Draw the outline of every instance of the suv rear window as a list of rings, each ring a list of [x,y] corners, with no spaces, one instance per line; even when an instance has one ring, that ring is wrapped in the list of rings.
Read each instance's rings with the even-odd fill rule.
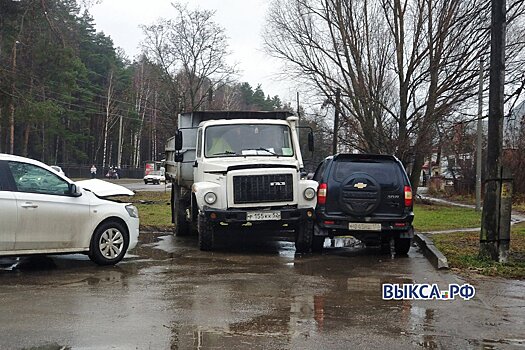
[[[354,161],[349,160],[347,161],[339,161],[335,162],[335,166],[333,172],[333,178],[335,181],[342,182],[350,175],[357,172],[363,172],[368,174],[375,178],[383,189],[388,191],[398,189],[403,182],[404,182],[401,177],[399,166],[397,163],[389,161],[383,161],[379,162],[373,161],[362,161],[364,160]]]

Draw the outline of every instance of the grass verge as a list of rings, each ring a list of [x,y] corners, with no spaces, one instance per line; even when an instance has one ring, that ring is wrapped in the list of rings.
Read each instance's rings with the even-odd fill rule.
[[[413,225],[414,225],[416,231],[421,232],[448,230],[480,227],[481,223],[481,213],[477,212],[473,209],[453,206],[447,206],[436,204],[431,204],[417,203],[414,207],[414,212],[415,216]]]
[[[457,269],[463,272],[474,272],[490,276],[496,276],[510,278],[525,279],[525,223],[523,223],[512,226],[509,259],[508,263],[503,264],[489,260],[482,259],[478,257],[479,249],[479,232],[463,232],[432,235],[432,239],[437,248],[447,257],[450,267]]]
[[[171,231],[173,227],[171,220],[170,197],[170,191],[153,192],[145,191],[137,192],[134,197],[128,198],[130,197],[120,198],[124,201],[131,201],[138,208],[140,221],[140,227],[141,231]]]

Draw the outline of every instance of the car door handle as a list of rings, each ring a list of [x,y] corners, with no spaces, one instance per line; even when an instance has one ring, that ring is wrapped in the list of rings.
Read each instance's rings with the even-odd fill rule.
[[[20,206],[23,208],[38,208],[38,205],[34,204],[30,202],[27,202],[23,204]]]

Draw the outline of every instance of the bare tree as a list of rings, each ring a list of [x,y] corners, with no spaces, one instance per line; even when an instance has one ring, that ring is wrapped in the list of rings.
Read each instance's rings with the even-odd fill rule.
[[[174,19],[161,19],[155,24],[148,26],[143,26],[143,30],[146,37],[143,44],[146,54],[166,72],[172,78],[172,88],[180,93],[184,109],[189,110],[199,109],[207,99],[209,93],[216,90],[225,84],[231,81],[236,72],[235,68],[226,63],[226,59],[229,54],[227,40],[223,28],[213,21],[214,12],[206,10],[191,10],[181,4],[175,4],[174,7],[177,13]]]
[[[341,139],[360,151],[394,153],[412,170],[410,175],[413,186],[417,189],[422,166],[432,149],[432,139],[438,124],[460,108],[467,109],[477,90],[478,60],[488,51],[490,16],[490,0],[362,0],[354,1],[332,0],[289,0],[285,2],[275,0],[270,9],[265,40],[267,52],[285,62],[289,74],[316,88],[332,105],[336,88],[342,90],[341,109],[344,118],[341,126],[351,131],[341,134],[354,135],[355,140]],[[519,3],[513,7],[514,19],[523,14],[523,6]],[[523,35],[516,35],[514,53],[518,53],[515,47],[523,48]]]

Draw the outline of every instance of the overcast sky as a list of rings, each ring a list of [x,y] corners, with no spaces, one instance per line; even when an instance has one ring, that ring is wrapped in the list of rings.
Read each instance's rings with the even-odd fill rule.
[[[190,0],[185,2],[192,8],[215,10],[215,21],[225,29],[232,53],[229,64],[237,63],[240,70],[240,82],[247,81],[254,88],[261,83],[264,93],[272,95],[279,95],[285,101],[295,101],[295,91],[291,84],[277,81],[275,75],[281,66],[279,62],[267,56],[262,50],[262,39],[261,34],[265,21],[266,11],[270,0]],[[176,14],[171,5],[172,1],[166,0],[102,0],[100,4],[95,5],[89,10],[94,18],[97,30],[102,31],[111,37],[116,47],[121,47],[131,59],[140,52],[139,44],[143,38],[142,31],[139,26],[143,24],[151,24],[160,18],[173,18]]]

